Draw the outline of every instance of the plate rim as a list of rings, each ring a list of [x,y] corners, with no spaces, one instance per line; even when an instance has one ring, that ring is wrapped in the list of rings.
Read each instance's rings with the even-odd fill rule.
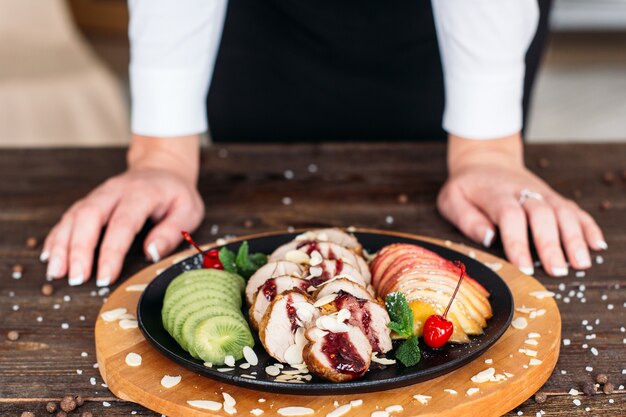
[[[502,336],[508,328],[514,315],[515,307],[513,295],[506,281],[496,272],[479,260],[474,261],[489,269],[504,285],[506,292],[500,295],[506,297],[511,308],[504,323],[484,349],[478,349],[472,352],[457,363],[450,366],[450,362],[423,370],[418,381],[413,374],[401,375],[381,381],[372,381],[356,380],[339,383],[328,381],[314,384],[297,384],[285,382],[260,380],[244,378],[236,374],[223,373],[191,361],[166,348],[148,332],[144,323],[141,309],[147,289],[166,271],[173,266],[198,255],[197,253],[192,253],[172,264],[152,279],[139,298],[136,311],[139,327],[144,337],[160,354],[182,366],[207,378],[249,389],[268,392],[279,392],[285,394],[309,395],[362,393],[383,391],[419,383],[435,377],[447,374],[466,365],[489,350]],[[377,235],[395,236],[440,247],[467,257],[470,257],[456,249],[428,240],[433,238],[404,232],[365,228],[347,228],[335,227],[348,233],[367,233]],[[215,241],[199,245],[204,249],[210,248],[266,237],[303,233],[313,228],[299,228],[292,231],[270,231],[240,236],[227,240],[223,243]],[[445,370],[440,369],[445,366]]]

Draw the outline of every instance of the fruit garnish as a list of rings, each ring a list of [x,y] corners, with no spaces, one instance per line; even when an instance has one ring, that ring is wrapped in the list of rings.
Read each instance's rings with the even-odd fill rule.
[[[466,269],[464,264],[460,260],[455,260],[454,263],[461,271],[460,278],[443,315],[430,315],[424,324],[423,333],[424,342],[431,348],[439,348],[445,345],[452,335],[454,328],[453,323],[446,318],[449,310],[461,285]]]
[[[395,353],[396,357],[403,365],[407,367],[415,365],[420,361],[421,357],[418,338],[414,334],[414,318],[405,296],[399,292],[395,292],[388,295],[385,300],[385,304],[391,321],[387,326],[401,338],[406,339],[398,348]]]
[[[213,249],[207,252],[202,250],[191,237],[189,233],[185,231],[181,231],[183,238],[194,247],[197,251],[203,255],[203,267],[206,268],[218,269],[223,270],[224,268],[219,258],[219,254],[217,250]]]

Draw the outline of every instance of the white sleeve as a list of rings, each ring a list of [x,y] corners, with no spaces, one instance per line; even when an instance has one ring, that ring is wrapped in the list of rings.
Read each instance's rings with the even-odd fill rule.
[[[129,70],[131,93],[131,128],[133,133],[158,137],[179,136],[200,133],[207,129],[206,108],[206,98],[223,27],[227,0],[187,0],[183,1],[161,0],[129,0],[130,25],[129,32],[131,61]]]
[[[443,118],[443,128],[448,132],[465,138],[486,139],[501,137],[520,131],[522,126],[522,105],[525,68],[525,54],[535,33],[539,16],[537,0],[432,0],[433,10],[444,74],[445,92],[445,108]]]

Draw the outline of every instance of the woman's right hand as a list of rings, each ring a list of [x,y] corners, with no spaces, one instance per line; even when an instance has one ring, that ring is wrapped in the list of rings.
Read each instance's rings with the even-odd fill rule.
[[[41,258],[48,263],[47,276],[58,279],[68,276],[70,285],[80,285],[90,278],[97,244],[103,227],[108,226],[100,247],[96,277],[98,286],[106,286],[116,281],[120,274],[124,258],[135,237],[149,217],[157,224],[148,234],[143,244],[144,251],[148,258],[155,262],[178,246],[181,240],[181,230],[193,231],[198,227],[204,217],[204,206],[196,187],[199,165],[199,136],[181,137],[183,138],[153,138],[134,136],[128,155],[128,170],[117,176],[110,178],[72,206],[52,229],[46,238]]]

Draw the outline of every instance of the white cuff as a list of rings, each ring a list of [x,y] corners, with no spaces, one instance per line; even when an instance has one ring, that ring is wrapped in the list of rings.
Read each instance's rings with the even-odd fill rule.
[[[207,130],[206,101],[208,78],[204,70],[176,69],[146,69],[134,68],[131,64],[130,72],[131,100],[132,104],[131,119],[131,128],[133,133],[141,135],[159,137],[182,136],[201,133]]]
[[[443,127],[447,132],[464,138],[481,139],[492,139],[507,136],[518,132],[522,129],[523,117],[522,105],[524,78],[524,68],[522,64],[516,71],[507,71],[506,75],[486,74],[482,77],[465,77],[461,74],[447,74],[445,89],[445,109],[443,117]]]

